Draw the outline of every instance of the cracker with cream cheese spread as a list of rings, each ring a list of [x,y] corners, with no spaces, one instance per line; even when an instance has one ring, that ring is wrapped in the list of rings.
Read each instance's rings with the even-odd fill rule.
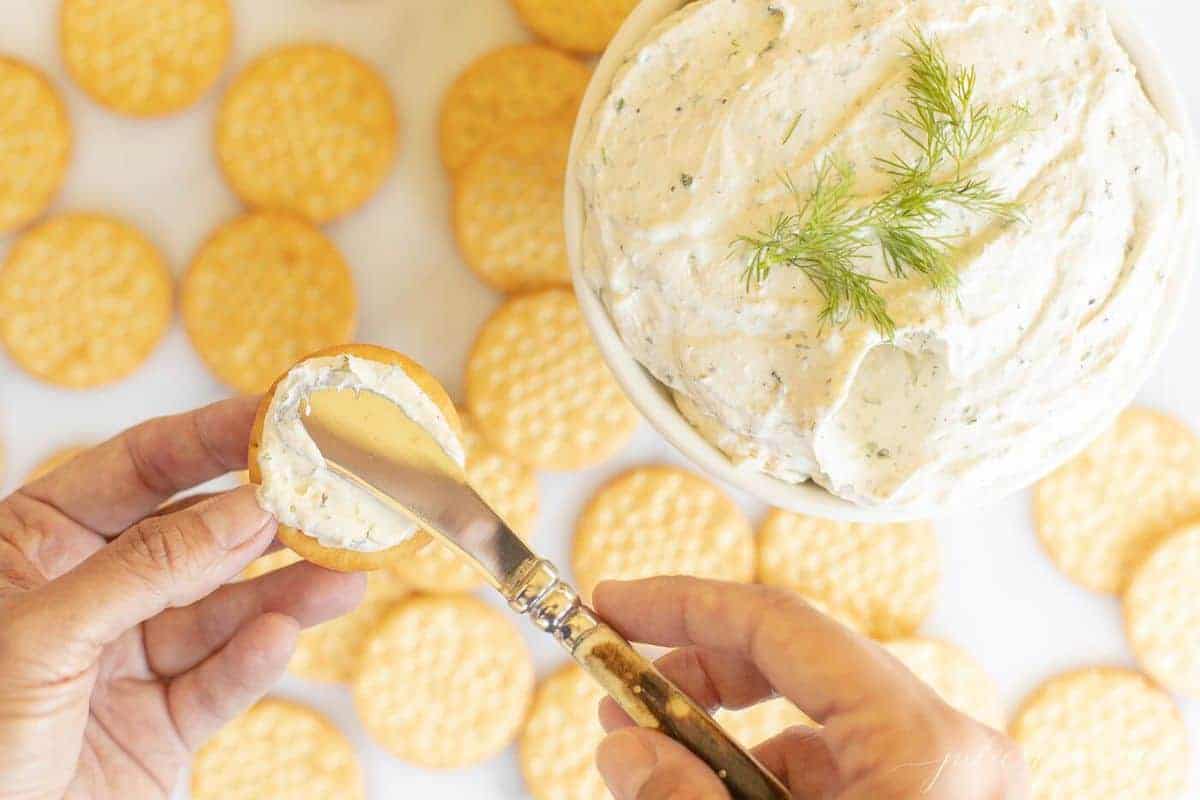
[[[321,375],[342,369],[348,373],[339,386],[342,390],[365,388],[382,393],[386,387],[374,386],[356,377],[355,367],[372,370],[399,385],[440,430],[440,444],[450,450],[461,450],[462,431],[455,407],[439,383],[419,365],[399,353],[374,345],[354,344],[334,347],[311,354],[282,375],[262,399],[251,436],[248,460],[251,482],[260,485],[260,501],[280,519],[278,539],[307,560],[338,571],[365,571],[381,569],[418,553],[429,540],[429,534],[417,528],[403,531],[395,519],[385,518],[375,520],[342,513],[338,498],[354,505],[357,490],[344,481],[332,477],[324,482],[311,478],[298,484],[289,481],[290,472],[278,459],[264,468],[264,451],[268,459],[303,457],[287,437],[294,434],[310,442],[296,425],[301,402],[314,387],[297,378],[287,408],[274,402],[281,386],[290,386],[289,378],[307,365],[317,372],[314,380],[321,381]],[[286,523],[290,515],[303,513],[318,521],[314,524],[338,526],[337,536],[324,537],[321,530],[302,531]],[[392,513],[375,503],[361,504],[367,512],[386,515]],[[414,416],[412,409],[405,408],[404,412]],[[272,447],[281,450],[272,456]],[[286,413],[286,419],[275,415]]]

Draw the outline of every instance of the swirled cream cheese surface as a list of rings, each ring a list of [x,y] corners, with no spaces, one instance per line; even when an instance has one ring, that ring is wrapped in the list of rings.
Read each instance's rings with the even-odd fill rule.
[[[1129,400],[1162,336],[1164,301],[1186,263],[1193,166],[1186,145],[1152,105],[1099,3],[1080,0],[695,0],[660,23],[629,55],[587,127],[576,163],[584,199],[583,267],[630,352],[675,394],[681,413],[737,463],[797,483],[811,478],[837,495],[866,506],[913,506],[1015,490],[1054,467]],[[957,298],[932,290],[922,278],[894,279],[874,249],[858,268],[875,276],[897,329],[890,339],[861,319],[839,327],[818,320],[823,298],[798,270],[780,265],[758,286],[742,280],[747,256],[731,245],[796,206],[779,177],[789,175],[801,192],[812,189],[817,164],[834,155],[855,167],[859,193],[867,202],[885,189],[876,158],[915,155],[894,116],[907,103],[905,43],[916,31],[937,41],[951,64],[975,68],[979,102],[1029,107],[1029,125],[986,151],[973,167],[1025,208],[1025,221],[1008,223],[949,210],[941,234],[953,237]]]
[[[329,470],[319,450],[300,422],[309,396],[318,390],[372,391],[395,403],[406,416],[428,431],[449,456],[461,466],[465,463],[464,447],[439,407],[400,367],[348,355],[308,359],[292,369],[279,384],[269,405],[258,458],[263,478],[258,500],[283,523],[315,538],[326,547],[372,552],[388,549],[410,538],[416,530],[416,525]]]

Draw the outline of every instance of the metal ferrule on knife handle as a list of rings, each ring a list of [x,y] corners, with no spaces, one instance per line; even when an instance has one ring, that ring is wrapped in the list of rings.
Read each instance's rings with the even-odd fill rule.
[[[787,800],[792,797],[786,788],[744,749],[732,740],[702,708],[673,684],[619,634],[581,603],[577,591],[560,579],[552,563],[534,559],[521,569],[505,593],[512,609],[528,615],[541,630],[551,633],[583,668],[598,681],[638,726],[659,730],[683,744],[714,769],[735,800]]]

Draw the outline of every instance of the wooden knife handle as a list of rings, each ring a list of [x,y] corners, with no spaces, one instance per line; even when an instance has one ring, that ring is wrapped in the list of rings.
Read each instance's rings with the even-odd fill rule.
[[[708,713],[658,671],[652,663],[634,649],[631,644],[580,601],[577,592],[561,579],[551,563],[542,559],[530,559],[502,591],[515,611],[528,615],[537,627],[551,634],[639,726],[658,730],[687,747],[721,778],[734,800],[794,800],[785,786],[722,729]]]
[[[790,800],[791,796],[783,784],[725,732],[710,715],[664,676],[611,627],[600,621],[571,651],[577,662],[603,686],[608,693],[639,726],[658,730],[684,745],[707,764],[720,777],[735,800]],[[581,613],[590,614],[590,609],[580,608]]]

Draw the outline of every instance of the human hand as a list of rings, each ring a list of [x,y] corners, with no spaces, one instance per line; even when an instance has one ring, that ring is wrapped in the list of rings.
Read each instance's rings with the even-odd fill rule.
[[[633,641],[678,648],[657,662],[661,670],[706,709],[743,708],[782,694],[822,725],[820,729],[793,728],[758,746],[753,753],[788,786],[796,800],[1024,800],[1031,795],[1028,770],[1017,746],[1003,735],[955,711],[881,647],[824,616],[791,592],[762,586],[729,584],[686,578],[657,578],[632,583],[602,583],[594,592],[595,607],[606,620]],[[596,755],[599,769],[617,800],[727,800],[729,795],[716,775],[686,749],[658,732],[636,728],[610,699],[601,706],[601,721],[610,732]]]
[[[361,576],[335,574],[304,562],[250,581],[225,584],[271,545],[277,524],[258,505],[250,486],[165,512],[155,512],[171,496],[229,471],[243,468],[257,401],[249,397],[221,403],[191,413],[147,422],[90,451],[0,503],[0,798],[166,798],[193,750],[222,725],[262,696],[284,671],[300,629],[345,612],[358,602],[365,587]]]

